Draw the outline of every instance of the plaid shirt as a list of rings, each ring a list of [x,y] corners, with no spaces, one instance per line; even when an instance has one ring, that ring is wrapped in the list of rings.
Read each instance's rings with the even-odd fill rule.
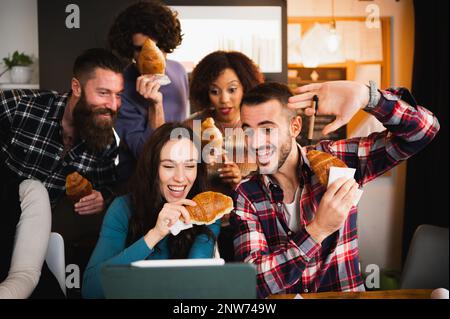
[[[236,230],[234,245],[237,260],[255,264],[257,269],[257,289],[259,298],[264,298],[271,294],[334,291],[364,291],[364,286],[359,267],[359,255],[357,231],[357,207],[352,207],[343,227],[319,244],[306,232],[305,228],[313,219],[326,188],[319,183],[317,178],[310,168],[305,155],[309,149],[315,149],[329,153],[341,159],[350,167],[356,168],[355,179],[361,186],[385,172],[422,149],[432,140],[439,130],[439,123],[432,113],[416,104],[407,90],[403,89],[382,91],[382,96],[377,106],[371,109],[364,108],[384,124],[387,130],[364,137],[335,141],[323,141],[314,146],[301,148],[301,159],[297,172],[303,190],[299,200],[301,226],[299,231],[294,232],[289,229],[283,207],[283,191],[268,175],[256,175],[241,183],[236,190],[235,209],[230,221]]]
[[[1,158],[11,170],[23,179],[36,179],[41,181],[47,188],[52,205],[56,204],[61,195],[65,194],[65,179],[68,174],[77,171],[90,180],[96,190],[101,191],[106,202],[112,194],[110,187],[115,180],[115,162],[118,152],[117,146],[115,142],[107,147],[104,151],[95,153],[88,150],[84,141],[78,141],[63,158],[64,145],[61,137],[62,128],[61,124],[69,94],[60,95],[55,92],[47,91],[21,90],[0,91],[0,146],[2,151]]]

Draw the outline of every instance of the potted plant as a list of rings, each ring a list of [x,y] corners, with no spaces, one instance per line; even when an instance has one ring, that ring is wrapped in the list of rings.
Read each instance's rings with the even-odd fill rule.
[[[6,71],[10,70],[11,83],[30,83],[32,70],[30,66],[33,63],[30,56],[23,53],[24,52],[20,53],[16,50],[12,55],[8,55],[8,57],[3,58],[3,62],[7,68],[5,71],[0,74],[1,77]]]

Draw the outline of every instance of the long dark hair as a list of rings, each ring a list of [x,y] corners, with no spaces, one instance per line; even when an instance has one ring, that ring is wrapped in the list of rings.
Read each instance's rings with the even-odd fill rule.
[[[166,123],[153,132],[150,138],[145,145],[138,161],[136,169],[129,185],[132,208],[132,213],[129,223],[127,242],[127,247],[143,236],[152,228],[156,225],[159,213],[166,201],[160,192],[159,175],[160,156],[163,146],[171,139],[173,131],[179,129],[189,133],[190,140],[194,142],[194,133],[192,129],[184,124],[178,123]],[[169,246],[170,258],[187,258],[190,249],[196,237],[202,233],[207,235],[211,239],[215,241],[216,239],[213,233],[204,225],[200,226],[194,225],[191,229],[185,230],[176,236],[169,234]],[[197,165],[197,176],[187,198],[191,199],[197,194],[207,190],[207,173],[205,163],[201,160]],[[202,150],[198,150],[200,155]]]
[[[232,69],[236,74],[243,87],[243,92],[245,93],[252,88],[256,86],[264,81],[264,77],[259,68],[252,60],[241,52],[233,51],[215,51],[204,57],[197,65],[192,72],[190,90],[190,100],[191,104],[196,111],[207,108],[211,106],[209,95],[209,90],[210,86],[220,75],[226,69]]]

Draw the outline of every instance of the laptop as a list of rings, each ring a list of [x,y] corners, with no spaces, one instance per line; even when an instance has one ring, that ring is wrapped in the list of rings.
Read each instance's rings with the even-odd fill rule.
[[[101,277],[102,285],[105,297],[113,299],[256,299],[256,269],[254,265],[246,263],[224,263],[223,259],[185,259],[183,260],[144,260],[125,266],[106,266],[102,268]]]

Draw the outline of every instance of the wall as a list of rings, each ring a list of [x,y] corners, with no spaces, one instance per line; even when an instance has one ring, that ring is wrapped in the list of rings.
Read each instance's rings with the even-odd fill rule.
[[[37,0],[1,0],[0,3],[0,64],[0,74],[4,69],[3,58],[11,54],[16,50],[31,55],[34,61],[33,68],[33,74],[32,83],[38,83],[38,65],[37,61],[38,53],[38,33],[37,10]],[[0,79],[0,83],[9,82],[9,72],[6,72]]]
[[[383,176],[369,183],[364,189],[364,194],[359,205],[359,228],[361,259],[363,270],[367,264],[377,264],[382,268],[401,269],[401,249],[403,225],[406,163],[394,169],[391,176]],[[380,9],[380,16],[387,16],[392,17],[392,62],[391,86],[411,87],[414,44],[414,23],[413,0],[396,1],[392,0],[362,1],[352,0],[335,0],[334,15],[345,17],[367,16],[366,7],[371,4],[377,4]],[[332,0],[288,0],[288,17],[310,17],[319,16],[324,17],[332,15]]]

